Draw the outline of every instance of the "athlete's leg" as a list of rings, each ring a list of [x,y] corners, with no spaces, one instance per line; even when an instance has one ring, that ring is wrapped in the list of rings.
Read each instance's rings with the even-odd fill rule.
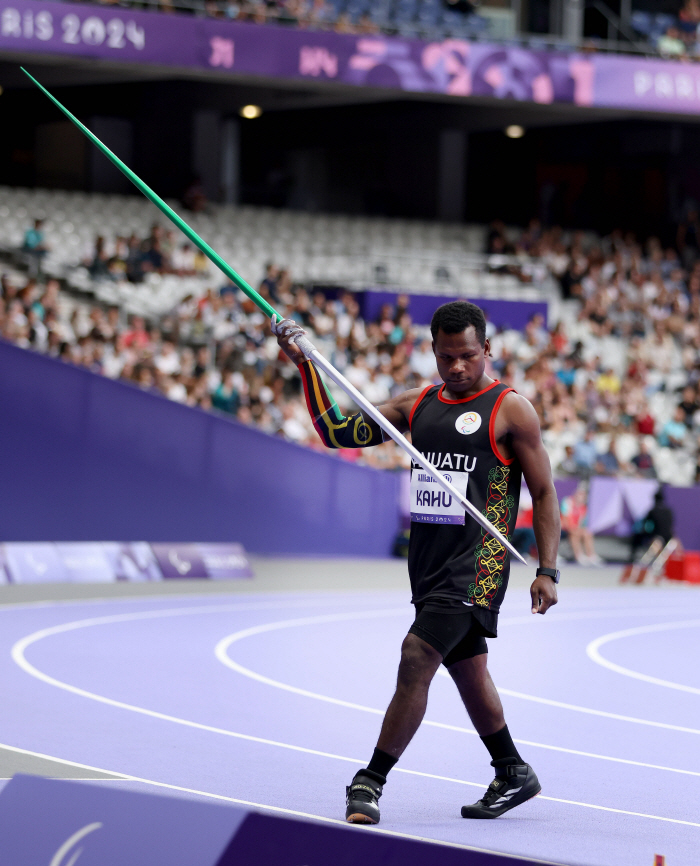
[[[462,817],[473,819],[488,819],[497,817],[533,797],[541,790],[538,779],[531,767],[521,758],[506,726],[501,701],[487,668],[487,653],[483,653],[451,664],[448,669],[457,687],[470,718],[492,758],[491,765],[495,768],[496,774],[482,799],[471,805],[464,806],[461,811]]]
[[[365,823],[376,824],[380,819],[378,804],[387,775],[414,736],[425,714],[429,686],[443,658],[442,654],[417,635],[409,632],[403,643],[395,693],[384,717],[377,746],[367,768],[358,772],[346,790],[346,821],[353,823]]]
[[[569,539],[576,562],[580,563],[583,557],[582,543],[579,528],[572,528],[569,532]]]
[[[478,734],[483,737],[496,733],[506,725],[501,701],[487,667],[487,654],[483,653],[452,664],[448,670],[457,687],[468,714]]]
[[[426,711],[429,686],[442,660],[442,655],[435,649],[415,634],[409,633],[403,643],[395,693],[385,715],[377,745],[378,749],[398,759],[406,748],[416,732]]]
[[[592,533],[585,528],[582,532],[584,549],[586,556],[590,559],[596,559],[596,553],[594,545],[594,541]]]

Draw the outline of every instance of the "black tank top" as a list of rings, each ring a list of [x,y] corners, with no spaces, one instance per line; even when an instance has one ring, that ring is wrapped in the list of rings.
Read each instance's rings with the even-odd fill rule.
[[[495,635],[498,611],[506,591],[510,567],[508,551],[471,517],[420,468],[414,465],[411,471],[411,527],[408,565],[414,604],[424,604],[427,609],[461,611],[468,605],[487,631]],[[516,459],[507,460],[499,453],[494,433],[496,414],[505,395],[514,390],[496,381],[475,395],[454,402],[443,396],[444,386],[432,386],[424,390],[414,405],[409,418],[413,445],[461,491],[465,491],[470,502],[510,539],[514,530],[520,497],[521,469]]]

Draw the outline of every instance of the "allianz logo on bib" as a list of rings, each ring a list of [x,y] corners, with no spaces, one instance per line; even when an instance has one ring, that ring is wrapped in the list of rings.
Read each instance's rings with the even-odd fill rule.
[[[457,431],[464,435],[469,435],[475,432],[480,428],[482,421],[481,416],[477,413],[472,411],[463,414],[456,419],[455,426]]]

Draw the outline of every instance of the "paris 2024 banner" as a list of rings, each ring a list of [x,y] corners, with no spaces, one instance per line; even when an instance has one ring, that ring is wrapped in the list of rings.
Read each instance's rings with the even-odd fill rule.
[[[696,113],[700,108],[700,66],[640,57],[537,51],[525,48],[454,39],[432,42],[394,37],[370,37],[144,12],[110,6],[17,0],[0,0],[0,51],[64,55],[109,61],[135,62],[184,69],[207,69],[223,76],[252,75],[268,79],[290,79],[333,82],[365,87],[517,100],[545,104],[558,103],[680,113]]]

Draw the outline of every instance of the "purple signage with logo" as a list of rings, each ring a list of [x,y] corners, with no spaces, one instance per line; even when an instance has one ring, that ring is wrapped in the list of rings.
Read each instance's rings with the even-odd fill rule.
[[[79,860],[80,866],[285,866],[353,866],[362,863],[390,866],[525,866],[533,861],[476,850],[461,849],[343,826],[279,817],[234,806],[118,790],[99,783],[74,782],[16,775],[0,793],[0,835],[3,866],[69,866]]]
[[[114,61],[137,62],[277,78],[339,82],[346,84],[466,96],[474,95],[541,103],[572,103],[577,105],[694,113],[700,108],[700,68],[689,64],[635,57],[538,51],[522,47],[491,44],[450,38],[437,42],[378,36],[361,36],[143,12],[120,8],[25,0],[0,0],[0,50],[66,55]]]
[[[215,866],[247,814],[245,809],[104,788],[94,785],[16,775],[0,793],[0,834],[3,863],[14,866],[65,866],[78,860],[82,866]]]
[[[227,579],[251,577],[252,572],[243,547],[237,543],[201,544],[126,542],[48,542],[42,543],[11,542],[0,545],[0,582],[20,583],[69,582],[151,581],[173,578],[198,578]]]
[[[151,545],[152,549],[164,578],[198,578],[227,579],[233,577],[248,577],[253,576],[242,546],[238,544],[167,544],[161,543]]]

